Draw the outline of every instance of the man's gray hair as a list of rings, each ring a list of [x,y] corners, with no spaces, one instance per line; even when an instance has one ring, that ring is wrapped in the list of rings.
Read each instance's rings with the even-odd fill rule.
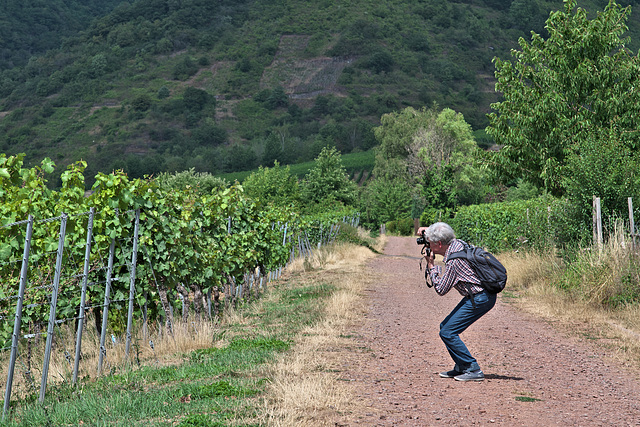
[[[426,238],[431,242],[441,242],[446,245],[450,244],[455,238],[455,234],[453,228],[446,223],[442,222],[437,222],[428,227],[425,232]]]

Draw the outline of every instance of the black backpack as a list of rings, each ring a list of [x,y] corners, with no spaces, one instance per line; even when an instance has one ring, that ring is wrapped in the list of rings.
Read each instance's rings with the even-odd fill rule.
[[[493,255],[482,248],[464,243],[464,249],[460,251],[452,253],[448,256],[447,260],[458,258],[466,259],[480,280],[480,286],[490,293],[500,293],[504,288],[507,281],[507,273],[505,268]]]

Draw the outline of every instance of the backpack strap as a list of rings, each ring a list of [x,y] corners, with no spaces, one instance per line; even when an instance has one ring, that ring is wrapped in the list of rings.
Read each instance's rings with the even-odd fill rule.
[[[468,243],[463,241],[463,249],[459,251],[456,252],[452,252],[447,258],[447,260],[454,259],[462,258],[468,260],[468,251],[471,247]]]
[[[460,258],[464,259],[468,261],[468,251],[471,247],[467,242],[463,242],[464,248],[459,251],[451,253],[447,258],[447,260],[456,259],[460,259]],[[476,308],[474,297],[474,293],[472,291],[471,287],[471,283],[467,282],[461,282],[471,300],[473,308]]]
[[[471,289],[471,284],[468,282],[463,282],[464,284],[464,286],[467,291],[469,298],[471,299],[472,305],[475,311],[476,307],[474,297],[474,295]]]

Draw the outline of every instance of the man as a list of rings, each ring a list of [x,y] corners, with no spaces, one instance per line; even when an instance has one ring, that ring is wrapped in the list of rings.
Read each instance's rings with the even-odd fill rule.
[[[423,235],[430,245],[431,252],[429,256],[425,255],[429,276],[435,290],[441,296],[447,294],[453,287],[464,297],[440,325],[440,335],[455,364],[452,370],[440,373],[440,377],[447,378],[453,378],[458,381],[484,381],[484,375],[477,362],[458,335],[464,331],[477,320],[495,306],[497,295],[486,291],[480,285],[480,281],[466,259],[457,258],[449,260],[450,254],[462,250],[465,242],[456,238],[453,229],[447,224],[443,222],[437,222],[428,227],[419,227],[417,234]],[[444,256],[445,268],[444,274],[441,267],[434,264],[435,254]]]

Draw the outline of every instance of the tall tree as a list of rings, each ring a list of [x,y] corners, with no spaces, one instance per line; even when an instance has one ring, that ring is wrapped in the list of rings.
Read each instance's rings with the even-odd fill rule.
[[[381,126],[375,129],[375,134],[380,144],[377,152],[374,173],[377,179],[389,180],[403,179],[412,190],[412,194],[407,194],[408,199],[423,199],[422,204],[432,208],[447,208],[462,203],[476,203],[481,201],[484,190],[482,172],[475,161],[478,157],[478,150],[470,126],[461,114],[446,108],[439,111],[436,105],[431,108],[418,110],[409,107],[399,112],[384,115],[381,120]]]
[[[264,152],[262,158],[262,164],[269,166],[272,166],[276,163],[282,160],[283,154],[284,156],[283,143],[280,137],[276,132],[272,132],[266,139]]]
[[[355,201],[357,187],[355,183],[348,178],[339,153],[334,147],[324,147],[318,157],[316,158],[314,167],[308,172],[303,181],[301,190],[302,202],[309,206],[316,204],[334,204],[331,202],[337,202],[343,205],[352,205]]]
[[[300,199],[300,193],[299,184],[296,176],[292,175],[289,166],[281,167],[276,159],[273,168],[260,166],[258,171],[250,174],[243,182],[243,187],[248,197],[266,204],[270,203],[279,206],[288,206],[298,204]]]
[[[637,165],[637,149],[640,144],[640,59],[624,46],[629,40],[621,38],[626,31],[630,7],[624,8],[612,1],[593,19],[589,20],[586,9],[576,8],[576,0],[566,0],[564,10],[551,13],[546,23],[549,38],[543,39],[539,34],[532,34],[531,42],[519,39],[520,51],[512,50],[513,62],[495,58],[496,90],[503,93],[504,100],[492,105],[494,112],[489,115],[487,131],[502,148],[491,157],[498,175],[507,182],[520,177],[556,195],[566,194],[568,188],[575,186],[576,167],[591,169],[598,165],[587,161],[603,156],[609,160],[608,164]],[[579,177],[601,175],[581,170]],[[610,144],[614,142],[620,146],[620,150],[610,150]],[[636,159],[629,162],[629,156]]]
[[[412,209],[411,189],[406,181],[397,178],[390,180],[383,178],[379,178],[374,180],[364,187],[360,201],[359,208],[362,215],[362,219],[365,226],[370,226],[375,228],[379,225],[390,221],[412,217],[411,207]]]

